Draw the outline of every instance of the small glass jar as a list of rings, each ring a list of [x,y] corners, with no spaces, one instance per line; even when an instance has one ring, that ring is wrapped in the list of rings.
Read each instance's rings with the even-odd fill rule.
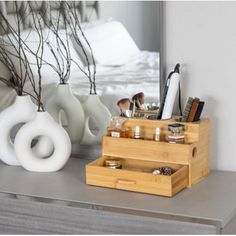
[[[125,138],[130,138],[131,136],[131,128],[127,127],[123,127],[122,129],[121,127],[120,133],[120,137]]]
[[[158,127],[156,127],[155,132],[153,136],[153,140],[156,141],[160,141],[160,128]]]
[[[107,167],[113,169],[121,169],[122,168],[121,161],[117,159],[107,159],[109,160],[105,160],[105,167]]]
[[[179,143],[181,144],[185,142],[184,127],[184,125],[177,123],[169,125],[168,126],[168,130],[171,132],[168,134],[167,141],[170,143]]]
[[[122,129],[122,125],[125,120],[124,118],[116,116],[115,116],[111,118],[110,125],[107,129],[107,136],[116,137],[114,138],[119,138],[123,136],[124,136]]]
[[[107,129],[107,136],[115,137],[116,138],[120,138],[121,136],[121,128],[117,128],[109,127]]]
[[[140,126],[136,126],[134,127],[133,138],[136,139],[141,139],[142,138],[141,133],[141,127]]]

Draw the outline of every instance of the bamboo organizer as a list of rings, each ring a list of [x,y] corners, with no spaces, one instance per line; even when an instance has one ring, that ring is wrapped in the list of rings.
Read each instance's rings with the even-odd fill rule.
[[[144,140],[128,138],[116,138],[104,136],[102,144],[102,157],[90,163],[86,167],[86,184],[93,185],[140,192],[168,196],[173,196],[178,192],[186,187],[190,187],[200,181],[201,179],[209,174],[209,119],[203,119],[198,122],[188,123],[184,123],[186,139],[184,144],[171,144],[165,141],[168,130],[168,125],[177,122],[173,119],[169,120],[162,120],[128,119],[124,122],[124,126],[133,128],[138,125],[142,127]],[[170,176],[158,175],[151,174],[154,169],[161,166],[169,166],[175,169],[175,173]],[[104,161],[109,158],[120,158],[122,165],[122,169],[111,169],[104,166]],[[161,127],[161,142],[152,141],[153,134],[156,127]]]

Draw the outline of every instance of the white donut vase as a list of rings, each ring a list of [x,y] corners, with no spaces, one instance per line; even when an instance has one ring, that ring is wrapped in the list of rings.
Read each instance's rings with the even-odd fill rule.
[[[66,131],[57,123],[53,119],[47,112],[37,112],[35,119],[25,124],[18,132],[15,139],[14,145],[16,154],[20,163],[22,167],[29,171],[40,172],[52,172],[60,170],[64,166],[68,160],[70,156],[71,152],[71,144],[70,139]],[[49,157],[45,158],[39,157],[32,151],[31,144],[33,139],[39,136],[46,136],[50,139],[54,146],[54,151]]]
[[[0,151],[0,158],[5,164],[17,166],[21,164],[20,163],[16,156],[13,143],[10,136],[12,131],[14,127],[22,123],[25,123],[31,120],[35,117],[37,109],[36,105],[32,102],[30,96],[16,96],[14,103],[0,113],[0,142],[1,146]],[[37,144],[33,149],[39,156],[42,155],[49,154],[52,152],[53,148],[52,144],[48,140],[46,137],[41,137]]]
[[[84,112],[82,106],[79,100],[74,96],[72,92],[69,84],[59,84],[56,89],[52,96],[51,96],[45,104],[45,108],[54,119],[56,121],[60,124],[62,124],[61,116],[60,115],[62,110],[65,113],[68,124],[67,131],[70,137],[71,141],[72,142],[76,143],[80,143],[83,136],[84,128],[84,119],[85,121]]]
[[[95,144],[99,144],[101,141],[102,136],[106,133],[107,128],[109,125],[111,117],[111,114],[107,107],[101,102],[98,95],[96,94],[92,94],[88,96],[88,98],[83,105],[85,116],[85,124],[84,133],[82,141],[82,144],[90,145]],[[94,134],[93,134],[90,127],[89,126],[89,119],[92,118],[96,123],[96,125],[99,129],[95,136]]]

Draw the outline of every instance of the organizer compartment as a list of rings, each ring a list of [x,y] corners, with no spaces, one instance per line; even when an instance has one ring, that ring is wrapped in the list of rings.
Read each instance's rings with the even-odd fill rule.
[[[191,158],[194,158],[197,153],[197,143],[189,144],[171,144],[167,142],[158,142],[147,140],[132,139],[122,138],[116,138],[105,136],[103,138],[103,149],[102,151],[103,155],[108,156],[119,157],[133,159],[138,159],[150,161],[155,161],[175,163],[184,164],[188,164]]]
[[[208,118],[204,118],[199,121],[195,122],[180,122],[176,121],[177,117],[169,120],[158,120],[136,119],[127,119],[122,126],[127,127],[131,127],[132,129],[137,125],[142,127],[142,134],[144,138],[152,138],[153,133],[156,127],[159,127],[161,130],[161,140],[164,141],[168,133],[168,125],[174,123],[179,123],[184,124],[185,144],[175,144],[163,143],[155,144],[160,147],[159,152],[162,148],[163,152],[172,153],[170,152],[175,151],[171,148],[176,149],[176,155],[168,154],[168,162],[187,164],[189,168],[189,181],[188,188],[197,183],[210,173],[210,122]],[[191,151],[189,154],[189,159],[185,156],[178,156],[182,154],[180,150],[186,150],[189,146]],[[164,155],[159,155],[156,161],[165,161]]]
[[[173,196],[184,188],[186,188],[188,184],[188,167],[183,165],[174,164],[168,163],[168,167],[169,166],[176,170],[171,176],[155,175],[152,173],[154,169],[165,165],[166,167],[167,163],[155,162],[138,160],[126,159],[120,159],[122,164],[122,169],[112,169],[104,166],[104,162],[108,157],[104,156],[96,160],[86,166],[86,183],[90,185],[101,186],[111,188],[126,190],[159,195],[168,196],[170,197]]]
[[[184,126],[186,138],[185,142],[188,143],[192,143],[197,142],[201,139],[199,139],[200,130],[202,126],[208,126],[209,122],[209,120],[205,118],[200,121],[196,122],[184,123],[186,122],[178,122],[175,118],[172,119],[168,120],[157,120],[137,119],[128,119],[124,122],[123,126],[133,128],[138,125],[142,127],[142,134],[145,138],[150,139],[154,138],[153,137],[154,129],[157,127],[161,128],[161,139],[162,141],[166,140],[166,137],[168,133],[168,126],[169,124],[178,123],[184,124]]]

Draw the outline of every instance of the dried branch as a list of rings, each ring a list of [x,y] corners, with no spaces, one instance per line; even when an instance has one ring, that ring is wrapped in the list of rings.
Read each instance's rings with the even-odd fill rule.
[[[53,17],[50,13],[50,19],[49,23],[45,22],[46,25],[50,30],[53,34],[55,38],[56,44],[53,44],[51,41],[47,40],[46,43],[50,49],[51,52],[56,62],[57,66],[55,69],[55,66],[51,68],[59,75],[60,83],[62,84],[66,84],[68,80],[70,75],[71,61],[72,61],[71,56],[69,42],[69,35],[67,31],[67,27],[65,27],[65,37],[64,39],[60,33],[59,34],[60,27],[60,23],[64,20],[62,15],[61,10],[59,10],[59,13],[57,17]],[[59,9],[62,9],[62,6],[63,2],[59,0],[59,5],[60,3]]]
[[[13,27],[3,14],[4,13],[0,12],[1,21],[0,22],[1,26],[6,25],[6,28],[2,27],[4,29],[5,37],[7,38],[8,42],[4,45],[0,47],[0,60],[9,68],[12,73],[13,78],[11,83],[8,83],[8,85],[15,89],[18,95],[28,94],[37,101],[38,107],[38,111],[44,111],[43,105],[41,99],[41,92],[42,88],[41,83],[42,81],[41,70],[43,62],[40,58],[42,58],[44,47],[42,32],[42,26],[40,26],[38,30],[36,30],[39,40],[36,51],[35,56],[36,61],[38,76],[38,86],[36,86],[35,80],[35,76],[32,71],[30,62],[28,60],[25,48],[29,49],[26,40],[21,38],[21,25],[22,21],[19,15],[20,14],[16,14],[16,21],[17,29],[14,29]],[[35,95],[30,94],[24,90],[24,85],[27,80],[30,81],[33,91]],[[20,69],[19,72],[16,68],[16,63],[12,62],[12,57],[17,59]],[[38,20],[37,16],[33,14],[33,21],[35,25]],[[17,1],[14,1],[14,5],[17,11]],[[8,50],[9,46],[14,52]],[[5,83],[7,81],[0,80]],[[33,12],[31,10],[31,15]]]
[[[18,15],[16,18],[16,24],[17,28],[15,31],[12,26],[9,22],[4,15],[2,11],[0,11],[0,25],[4,32],[5,36],[5,42],[3,38],[1,40],[0,55],[0,59],[3,64],[9,69],[12,74],[12,78],[11,80],[12,82],[7,86],[11,86],[16,92],[19,96],[23,95],[24,93],[24,86],[28,72],[27,65],[28,61],[22,47],[20,34],[21,26],[20,28],[21,22],[21,21]],[[14,58],[18,59],[20,70],[20,72],[17,70],[14,62]],[[15,0],[14,5],[17,12],[17,4]],[[23,68],[25,71],[25,77],[23,80]],[[12,53],[12,49],[14,52],[16,53]],[[8,49],[10,48],[11,50]]]
[[[71,32],[76,42],[81,49],[83,53],[86,60],[88,72],[88,75],[90,83],[90,94],[96,94],[96,65],[92,49],[90,44],[82,29],[80,22],[78,13],[76,10],[76,5],[75,1],[69,1],[73,3],[71,4],[70,4],[66,1],[64,1],[65,5],[67,9],[67,14],[65,14],[65,21],[68,22]],[[81,39],[81,35],[83,39],[84,40],[90,51],[93,67],[93,75],[91,74],[90,61]],[[78,32],[81,34],[79,36]],[[70,6],[72,5],[73,7]]]
[[[43,29],[42,21],[45,17],[34,12],[34,10],[31,5],[31,1],[28,1],[24,6],[29,8],[29,15],[25,14],[23,19],[16,13],[16,29],[12,26],[3,13],[0,10],[0,26],[4,31],[6,41],[2,39],[2,43],[0,43],[0,61],[7,66],[12,75],[12,79],[9,81],[0,77],[0,81],[13,88],[19,96],[29,93],[23,89],[26,81],[30,82],[34,94],[29,95],[36,100],[38,105],[38,111],[44,111],[41,97],[42,89],[42,77],[41,70],[43,65],[48,65],[56,72],[60,79],[60,83],[66,84],[70,76],[71,66],[72,62],[80,69],[89,80],[90,84],[90,94],[96,94],[96,65],[90,44],[84,34],[80,25],[79,17],[74,4],[74,9],[65,1],[59,1],[60,7],[61,10],[67,6],[68,13],[60,11],[56,19],[50,16],[50,23],[44,22],[51,32],[55,37],[55,43],[53,44],[45,35]],[[21,34],[21,28],[22,20],[29,16],[31,15],[33,27],[38,37],[36,53],[27,44],[27,39],[31,32],[31,30],[25,39],[22,39]],[[82,68],[71,56],[69,41],[70,34],[71,32],[76,42],[80,46],[85,57],[88,65],[86,69]],[[49,47],[52,54],[56,61],[56,65],[46,60],[43,56],[45,44]],[[81,35],[92,55],[93,73],[92,72],[88,56],[81,40]],[[29,62],[27,57],[26,52],[30,53],[35,56],[35,62]],[[60,23],[64,21],[65,35],[62,36],[59,32],[60,28]],[[32,65],[36,65],[37,69],[37,83],[31,67]],[[18,8],[17,1],[13,1],[17,12]],[[16,67],[15,58],[19,67],[19,71]],[[22,9],[26,12],[26,9]]]
[[[28,4],[30,8],[32,17],[33,23],[34,28],[37,33],[39,41],[37,47],[37,49],[35,55],[37,65],[38,79],[38,91],[35,92],[37,100],[38,106],[38,111],[44,111],[44,109],[42,101],[42,76],[41,71],[43,63],[43,59],[42,61],[44,50],[44,41],[43,28],[42,23],[40,17],[36,14],[34,12],[31,6],[30,1],[28,1]]]

